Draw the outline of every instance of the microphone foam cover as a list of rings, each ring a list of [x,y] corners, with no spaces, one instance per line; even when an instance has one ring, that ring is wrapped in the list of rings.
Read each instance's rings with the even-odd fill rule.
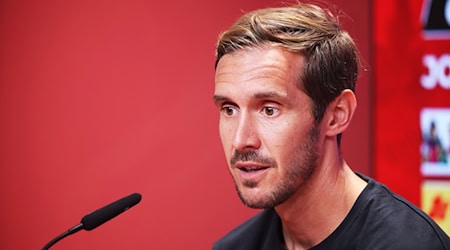
[[[89,231],[92,230],[130,208],[140,202],[141,198],[141,195],[137,193],[134,193],[130,195],[118,200],[87,215],[82,218],[81,221],[84,229]]]

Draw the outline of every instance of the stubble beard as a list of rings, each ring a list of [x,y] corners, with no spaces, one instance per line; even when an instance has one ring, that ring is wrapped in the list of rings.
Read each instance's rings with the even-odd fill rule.
[[[296,156],[289,162],[284,175],[277,183],[274,183],[272,189],[263,197],[259,199],[252,199],[252,197],[245,197],[245,196],[238,186],[235,179],[235,186],[240,199],[247,207],[258,209],[267,209],[282,204],[295,194],[301,187],[304,183],[308,181],[316,168],[316,163],[318,158],[317,147],[319,132],[318,126],[313,125],[307,135],[307,137],[296,152]],[[238,153],[253,160],[273,163],[273,160],[259,156],[256,151],[249,151],[251,152]],[[247,188],[251,188],[256,187],[258,183],[254,181],[247,181],[242,184]]]

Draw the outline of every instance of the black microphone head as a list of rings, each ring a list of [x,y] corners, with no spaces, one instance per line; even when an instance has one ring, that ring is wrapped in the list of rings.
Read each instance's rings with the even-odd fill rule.
[[[88,230],[88,231],[92,230],[130,208],[140,202],[142,196],[138,193],[134,193],[114,202],[87,215],[81,219],[81,224],[83,225],[83,229]]]

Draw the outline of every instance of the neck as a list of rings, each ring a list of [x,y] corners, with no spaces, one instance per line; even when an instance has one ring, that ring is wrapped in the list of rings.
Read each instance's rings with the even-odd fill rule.
[[[283,232],[287,249],[308,249],[318,244],[329,236],[341,223],[347,215],[367,183],[358,177],[343,160],[341,160],[337,150],[335,155],[329,156],[322,158],[311,178],[302,184],[297,193],[286,202],[276,207],[275,209],[280,217],[283,225]]]

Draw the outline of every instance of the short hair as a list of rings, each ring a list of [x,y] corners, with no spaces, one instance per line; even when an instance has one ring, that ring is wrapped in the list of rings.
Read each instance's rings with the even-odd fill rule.
[[[356,83],[360,61],[358,51],[355,44],[349,34],[342,29],[336,16],[329,11],[316,5],[299,3],[294,6],[262,9],[253,11],[244,15],[233,24],[230,29],[220,34],[216,49],[216,55],[215,68],[223,55],[249,47],[260,47],[267,44],[274,44],[292,52],[298,53],[304,56],[305,60],[303,71],[299,73],[299,82],[298,87],[306,93],[312,100],[312,114],[317,125],[322,120],[327,106],[345,89],[355,90]],[[337,141],[340,143],[340,134]]]

